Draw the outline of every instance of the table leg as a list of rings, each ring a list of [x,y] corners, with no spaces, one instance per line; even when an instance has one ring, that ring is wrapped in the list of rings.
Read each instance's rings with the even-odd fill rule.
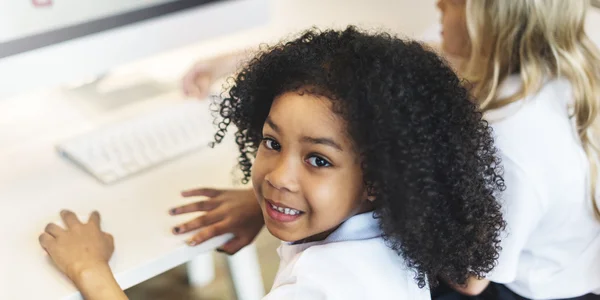
[[[195,258],[186,264],[188,279],[190,285],[196,287],[203,287],[209,284],[214,280],[215,276],[215,265],[213,260],[212,253],[203,253],[199,255]]]
[[[254,244],[250,244],[236,253],[237,254],[228,257],[228,264],[238,300],[259,300],[263,298],[265,293],[263,283],[256,247]]]

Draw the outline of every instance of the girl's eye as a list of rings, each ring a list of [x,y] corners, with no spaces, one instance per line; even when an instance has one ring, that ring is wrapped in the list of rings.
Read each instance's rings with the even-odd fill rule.
[[[328,161],[320,157],[316,156],[312,156],[306,160],[309,164],[315,167],[320,167],[318,168],[325,167],[330,167],[331,165]]]
[[[281,145],[274,140],[270,138],[263,138],[263,142],[266,148],[272,150],[278,151],[281,149]]]

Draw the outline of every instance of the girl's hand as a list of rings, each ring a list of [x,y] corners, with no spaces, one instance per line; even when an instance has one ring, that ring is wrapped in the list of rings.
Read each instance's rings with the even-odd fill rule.
[[[244,61],[248,58],[245,51],[236,51],[238,52],[229,53],[207,60],[198,61],[187,71],[183,78],[182,83],[183,92],[189,97],[194,97],[200,99],[205,99],[209,94],[211,86],[215,81],[222,77],[231,75],[237,69],[240,62]]]
[[[211,238],[227,233],[233,233],[235,237],[218,250],[232,255],[252,242],[258,234],[264,225],[264,221],[261,209],[252,190],[227,190],[205,189],[189,190],[181,193],[185,197],[203,196],[209,199],[175,208],[170,211],[170,215],[177,215],[185,213],[203,211],[207,213],[189,222],[176,226],[173,230],[173,234],[179,234],[202,228],[197,234],[187,241],[189,245],[197,245]]]
[[[204,99],[208,96],[211,84],[213,83],[214,76],[213,66],[212,68],[211,63],[205,62],[198,62],[191,67],[187,72],[184,77],[182,81],[182,87],[184,92],[186,96],[190,97],[194,97],[200,99]]]
[[[100,228],[100,216],[98,212],[93,212],[90,217],[88,223],[81,223],[75,215],[75,214],[66,210],[62,210],[61,216],[67,229],[64,229],[55,224],[51,223],[46,226],[44,233],[39,236],[39,241],[42,246],[50,256],[60,271],[67,275],[74,282],[78,282],[79,278],[84,271],[98,268],[105,269],[108,267],[108,262],[114,251],[114,242],[113,237],[109,234],[102,232]]]

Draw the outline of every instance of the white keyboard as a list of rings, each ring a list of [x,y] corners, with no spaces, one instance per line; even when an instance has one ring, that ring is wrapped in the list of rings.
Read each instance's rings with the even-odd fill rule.
[[[206,101],[188,101],[172,105],[166,109],[107,127],[94,132],[90,132],[56,146],[59,153],[70,160],[105,184],[110,184],[136,173],[191,152],[208,146],[213,139],[214,133],[211,116]]]

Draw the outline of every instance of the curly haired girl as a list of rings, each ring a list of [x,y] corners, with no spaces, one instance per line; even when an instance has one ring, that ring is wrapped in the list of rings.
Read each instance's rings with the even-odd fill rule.
[[[268,230],[284,242],[279,250],[281,265],[273,288],[265,299],[430,299],[428,286],[435,284],[438,277],[457,285],[464,284],[469,277],[482,277],[493,268],[499,251],[499,237],[504,225],[496,195],[504,186],[490,128],[456,75],[437,55],[416,42],[406,41],[384,33],[371,34],[350,27],[344,30],[307,31],[295,40],[264,49],[237,74],[227,97],[218,104],[219,131],[215,136],[219,143],[229,129],[235,127],[235,137],[240,150],[239,163],[246,182],[251,180]],[[52,256],[56,243],[46,248]]]

